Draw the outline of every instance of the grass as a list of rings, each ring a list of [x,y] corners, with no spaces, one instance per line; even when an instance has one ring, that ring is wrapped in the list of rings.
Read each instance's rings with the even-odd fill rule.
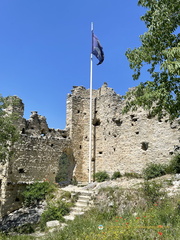
[[[145,210],[140,209],[134,213],[130,212],[127,212],[121,215],[112,215],[105,211],[103,212],[96,209],[92,210],[81,217],[77,217],[74,222],[69,223],[69,226],[59,233],[55,233],[47,236],[46,240],[76,240],[74,239],[83,240],[97,240],[101,239],[105,240],[109,239],[136,240],[168,239],[177,240],[180,235],[180,212],[177,211],[178,203],[178,198],[174,199],[170,199],[166,198],[160,202],[147,207]],[[101,231],[98,227],[102,225],[103,229]]]
[[[58,202],[52,204],[52,203],[48,205],[47,209],[42,213],[40,221],[40,225],[42,230],[45,230],[46,224],[46,222],[54,220],[59,220],[60,222],[64,222],[64,220],[63,216],[67,215],[70,211],[70,207],[73,205],[71,203],[67,203],[63,201],[59,200]]]
[[[175,240],[179,239],[180,233],[180,196],[168,197],[166,193],[163,189],[163,184],[152,181],[146,181],[140,185],[138,189],[124,189],[116,187],[108,187],[99,190],[99,193],[95,199],[97,204],[95,208],[87,212],[82,216],[77,216],[74,221],[69,221],[67,226],[63,230],[50,233],[39,239],[46,240],[107,240],[111,239],[116,240],[150,240],[154,239],[167,240]],[[27,235],[21,235],[13,236],[0,234],[0,240],[34,240],[38,238]],[[63,193],[60,199],[69,199],[70,197],[69,193]]]
[[[160,194],[156,201],[144,197],[145,204],[142,208],[141,204],[140,204],[133,208],[127,208],[127,210],[120,214],[112,208],[103,207],[99,208],[97,207],[87,212],[82,216],[77,216],[74,221],[69,221],[68,226],[63,229],[63,230],[48,234],[44,237],[39,239],[46,240],[106,240],[110,239],[117,240],[153,240],[151,239],[175,240],[179,239],[180,233],[180,196],[168,197],[165,195]],[[0,235],[0,240],[33,240],[37,239],[36,237],[24,236],[10,236]],[[150,187],[157,190],[160,188],[153,183],[150,183]],[[139,190],[142,195],[147,187],[147,182],[144,189]],[[146,195],[149,196],[152,189],[148,189]],[[112,188],[108,190],[112,193]],[[105,193],[108,193],[107,188]],[[120,191],[123,193],[121,188]],[[117,191],[116,187],[115,191]],[[157,195],[158,197],[158,190]]]
[[[38,239],[33,237],[27,236],[23,236],[19,235],[13,236],[2,234],[0,234],[0,240],[33,240]]]

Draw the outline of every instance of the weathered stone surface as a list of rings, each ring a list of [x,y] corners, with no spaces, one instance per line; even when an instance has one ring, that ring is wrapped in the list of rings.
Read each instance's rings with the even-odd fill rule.
[[[27,224],[32,224],[37,223],[40,219],[40,217],[44,210],[44,205],[37,205],[39,206],[28,208],[22,208],[11,213],[3,218],[0,222],[0,231],[6,232],[13,231],[14,228],[20,227]]]
[[[13,102],[13,98],[15,102],[19,104],[15,107],[9,106],[7,112],[9,113],[14,112],[18,113],[15,123],[17,126],[21,135],[20,140],[13,146],[14,156],[4,165],[0,165],[0,184],[1,194],[0,217],[21,207],[22,205],[22,199],[21,192],[25,189],[26,185],[38,181],[48,181],[55,182],[56,177],[60,169],[61,155],[66,154],[68,163],[65,174],[67,183],[71,181],[75,164],[68,131],[48,128],[47,122],[45,117],[41,116],[35,111],[32,112],[29,120],[22,118],[23,114],[24,106],[21,100],[17,97],[11,97],[8,101]]]
[[[92,143],[93,147],[92,152],[92,160],[91,167],[93,176],[94,171],[107,171],[111,176],[114,171],[120,171],[121,173],[130,172],[140,173],[147,163],[153,162],[156,163],[168,163],[174,153],[177,152],[180,147],[179,139],[180,141],[180,122],[177,118],[172,124],[165,119],[157,120],[159,119],[149,116],[149,113],[140,108],[136,112],[132,112],[123,115],[122,110],[125,105],[125,103],[120,95],[116,94],[113,89],[109,88],[106,83],[99,90],[93,90],[93,116],[92,123],[94,123],[92,133]],[[68,95],[67,104],[67,128],[69,128],[73,151],[76,162],[76,165],[74,173],[78,181],[87,181],[88,179],[89,159],[88,161],[89,141],[89,90],[82,87],[75,87],[70,95]]]
[[[60,226],[60,222],[57,220],[54,220],[46,222],[46,226],[49,228],[51,228],[55,227]]]
[[[89,90],[81,86],[75,86],[67,98],[66,121],[66,129],[62,130],[49,128],[45,117],[41,116],[35,111],[32,112],[29,121],[23,118],[24,105],[18,97],[14,97],[18,105],[8,106],[7,113],[17,112],[18,118],[15,123],[18,127],[21,137],[20,141],[15,144],[13,158],[9,159],[6,164],[0,166],[0,182],[1,196],[0,215],[3,216],[10,212],[21,207],[22,202],[21,193],[27,184],[37,181],[48,181],[55,182],[58,174],[60,180],[61,174],[61,170],[65,171],[63,182],[69,183],[73,179],[83,183],[88,181],[89,171],[89,94]],[[92,128],[92,145],[91,180],[93,180],[94,173],[100,171],[106,171],[111,175],[116,171],[120,171],[120,173],[131,172],[140,173],[147,163],[168,163],[173,155],[180,150],[180,120],[178,119],[171,123],[164,119],[159,120],[150,116],[149,113],[140,108],[136,112],[132,112],[123,115],[122,110],[125,104],[120,95],[115,93],[113,89],[108,87],[106,83],[100,88],[93,91],[93,101],[92,107],[93,111]],[[64,160],[65,155],[68,164],[63,168]],[[10,103],[13,97],[9,98]]]

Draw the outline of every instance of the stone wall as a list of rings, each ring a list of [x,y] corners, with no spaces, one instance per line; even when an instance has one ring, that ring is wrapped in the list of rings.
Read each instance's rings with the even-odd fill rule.
[[[180,129],[179,120],[175,121],[171,124],[165,119],[158,120],[157,118],[151,118],[148,113],[142,109],[139,109],[135,112],[130,112],[127,114],[122,115],[122,108],[124,107],[125,103],[120,95],[116,94],[113,89],[109,88],[106,83],[99,90],[93,90],[93,117],[92,122],[93,126],[92,137],[92,143],[93,147],[92,152],[92,180],[93,178],[93,173],[106,170],[111,176],[114,171],[120,171],[121,173],[130,172],[135,172],[140,173],[147,163],[153,162],[156,163],[167,163],[171,158],[173,153],[179,146],[180,135],[179,130]],[[67,116],[73,116],[67,119],[67,125],[70,129],[70,134],[72,141],[74,155],[77,163],[75,171],[75,175],[78,181],[88,181],[88,166],[89,136],[89,91],[83,87],[74,87],[72,94],[68,94],[67,107]]]
[[[69,163],[67,169],[65,169],[66,173],[66,181],[70,182],[73,176],[73,172],[75,164],[74,158],[68,131],[62,130],[49,129],[45,117],[38,115],[38,113],[34,111],[31,115],[29,120],[22,118],[24,109],[22,101],[19,101],[18,115],[19,117],[16,121],[20,134],[20,139],[13,147],[14,155],[5,164],[0,166],[1,197],[1,214],[2,216],[19,208],[22,204],[22,196],[21,194],[27,184],[37,181],[48,181],[55,182],[60,169],[59,168],[61,164],[61,156],[65,154]],[[8,107],[8,113],[13,112],[14,108]],[[16,101],[19,98],[15,97]],[[22,111],[20,114],[20,108]]]
[[[59,162],[62,154],[64,153],[68,154],[71,165],[67,172],[69,182],[72,178],[73,170],[75,164],[74,161],[72,151],[69,147],[70,143],[70,140],[64,139],[49,139],[45,137],[32,137],[22,136],[20,142],[15,145],[15,153],[13,157],[9,163],[8,172],[6,176],[7,180],[6,191],[4,205],[2,212],[10,211],[10,212],[16,209],[21,206],[22,198],[21,193],[27,184],[37,181],[48,181],[55,182],[59,169]]]
[[[41,116],[34,110],[28,120],[23,118],[24,106],[21,100],[17,97],[9,98],[10,103],[14,102],[19,104],[11,104],[7,109],[7,113],[16,112],[18,117],[15,123],[18,127],[21,136],[19,141],[14,146],[14,155],[4,165],[0,165],[0,182],[1,196],[0,200],[1,216],[2,216],[20,207],[22,203],[21,193],[27,184],[37,181],[41,181],[48,180],[53,182],[61,180],[61,174],[69,183],[74,176],[78,182],[87,182],[89,173],[89,100],[89,89],[82,87],[73,87],[72,93],[68,95],[67,99],[66,118],[66,129],[62,130],[49,128],[45,117]],[[175,151],[180,148],[180,122],[178,119],[172,123],[168,122],[167,119],[159,119],[150,117],[148,113],[142,109],[122,115],[122,110],[125,104],[121,96],[117,94],[105,83],[101,88],[93,91],[93,97],[92,140],[91,180],[93,180],[93,173],[106,170],[111,176],[116,171],[120,171],[121,173],[130,172],[140,173],[147,163],[168,163]]]

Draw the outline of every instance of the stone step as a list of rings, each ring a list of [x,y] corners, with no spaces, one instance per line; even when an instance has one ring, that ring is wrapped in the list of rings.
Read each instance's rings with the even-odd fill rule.
[[[71,208],[72,212],[75,212],[73,213],[78,212],[83,212],[81,211],[85,209],[84,206],[82,207],[79,206],[75,206]]]
[[[71,211],[69,215],[63,217],[66,221],[70,220],[74,220],[75,216],[79,215],[83,215],[85,210],[88,210],[89,204],[91,201],[92,203],[91,198],[93,191],[89,190],[85,190],[78,188],[73,188],[73,190],[71,186],[71,190],[69,189],[71,191],[71,195],[78,193],[79,193],[78,199],[76,203],[75,202],[75,206],[71,208]],[[68,190],[68,188],[65,189]]]
[[[82,210],[77,212],[73,211],[69,214],[71,215],[68,215],[64,216],[64,218],[66,221],[71,220],[73,221],[77,215],[83,215],[84,214],[84,210],[83,212]]]
[[[79,198],[75,204],[75,206],[79,206],[79,205],[83,206],[87,206],[89,203],[89,201],[83,200],[79,200]]]
[[[88,185],[88,182],[80,182],[79,180],[78,185],[78,187],[83,187]]]
[[[83,209],[87,207],[88,207],[88,203],[86,202],[76,202],[75,206],[80,207]]]
[[[84,200],[88,201],[92,198],[91,197],[90,195],[79,195],[78,201],[79,200]]]
[[[73,210],[73,215],[83,215],[84,213],[84,211],[74,212]]]
[[[91,196],[93,193],[93,191],[89,190],[82,190],[80,191],[81,195],[86,195]]]
[[[69,215],[65,216],[64,217],[64,218],[66,221],[71,220],[73,221],[75,217],[75,216],[79,215],[83,215],[84,213],[84,211],[88,210],[90,205],[92,205],[92,201],[91,198],[93,191],[79,189],[77,188],[72,190],[71,191],[71,195],[78,193],[79,193],[78,199],[76,203],[75,202],[75,206],[71,208],[71,211]]]
[[[93,191],[86,190],[78,189],[74,189],[74,190],[70,192],[75,193],[80,193],[80,195],[87,196],[91,196],[93,192]]]
[[[86,202],[86,203],[90,201],[91,200],[87,198],[83,199],[85,198],[81,198],[79,197],[77,201],[78,202],[83,202],[81,203],[85,202]]]

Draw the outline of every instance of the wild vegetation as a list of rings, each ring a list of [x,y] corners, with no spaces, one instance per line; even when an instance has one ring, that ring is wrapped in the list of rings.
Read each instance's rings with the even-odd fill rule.
[[[172,159],[169,164],[164,165],[151,163],[144,170],[142,175],[134,173],[126,173],[123,175],[118,171],[114,172],[111,179],[117,179],[122,177],[131,178],[144,178],[144,183],[139,185],[132,189],[125,189],[117,187],[108,187],[100,189],[98,194],[94,199],[97,204],[95,208],[87,212],[84,216],[78,217],[59,233],[51,235],[44,239],[53,239],[57,240],[66,239],[108,239],[110,236],[117,240],[119,235],[123,239],[151,239],[163,236],[163,239],[175,239],[180,234],[179,230],[180,222],[180,204],[178,196],[169,198],[163,188],[173,183],[169,181],[159,182],[155,179],[167,173],[175,174],[180,172],[179,166],[180,160],[180,154],[176,154]],[[24,239],[23,234],[33,233],[38,227],[42,231],[46,231],[46,222],[52,220],[58,220],[64,222],[63,216],[68,214],[75,201],[69,192],[63,192],[56,198],[58,186],[47,181],[42,182],[36,182],[27,186],[25,190],[22,194],[24,198],[24,206],[30,206],[35,205],[41,201],[46,200],[48,204],[46,209],[42,215],[38,225],[27,224],[14,230],[22,235],[14,236],[8,236],[1,234],[0,239],[7,240]],[[105,172],[99,172],[96,176],[99,182],[109,180],[110,176]],[[26,236],[25,239],[34,239],[30,236]],[[98,228],[99,225],[103,225],[103,230],[100,230],[101,226]],[[71,238],[72,234],[75,238]]]
[[[0,163],[4,165],[7,159],[8,158],[12,157],[13,152],[12,149],[14,143],[18,140],[19,136],[17,129],[14,125],[14,122],[16,118],[16,115],[14,114],[6,114],[8,113],[3,110],[9,105],[10,102],[13,107],[14,107],[18,104],[15,100],[8,98],[3,98],[0,94],[0,144]]]
[[[178,153],[175,155],[174,155],[169,164],[161,164],[151,163],[146,166],[146,167],[143,171],[143,176],[145,180],[147,180],[158,177],[162,176],[166,174],[171,174],[180,173],[180,154]]]
[[[37,204],[41,201],[46,200],[47,204],[47,206],[45,210],[42,214],[40,220],[39,226],[41,230],[44,230],[46,226],[46,222],[53,220],[59,220],[60,222],[64,222],[64,220],[63,216],[68,214],[70,211],[70,209],[74,204],[76,198],[76,194],[73,199],[70,192],[65,192],[61,191],[59,196],[56,200],[56,195],[58,191],[58,187],[54,184],[50,182],[46,181],[43,182],[36,182],[27,186],[25,190],[22,194],[24,198],[24,205],[27,206],[32,206]],[[14,231],[19,232],[27,233],[34,232],[36,227],[35,225],[31,227],[29,225],[18,228]]]
[[[102,182],[106,180],[110,179],[110,178],[109,174],[105,171],[102,171],[95,173],[95,180],[98,182]]]
[[[56,188],[55,189],[55,185],[47,181],[43,181],[45,182],[36,182],[32,184],[28,185],[27,185],[25,190],[22,194],[22,195],[24,198],[24,205],[27,206],[35,205],[40,201],[45,199],[47,197],[45,196],[50,196],[50,194],[54,192]]]
[[[62,230],[52,233],[48,233],[40,239],[47,240],[98,240],[100,239],[105,240],[109,239],[138,240],[153,240],[151,239],[177,240],[180,235],[180,196],[176,195],[169,198],[164,190],[164,182],[161,183],[153,181],[146,181],[141,185],[134,189],[124,189],[117,187],[113,188],[109,187],[100,190],[98,196],[95,200],[96,206],[82,216],[76,217],[74,221],[69,221],[67,226]],[[0,239],[7,240],[26,240],[35,239],[37,238],[27,235],[9,236],[1,234]]]
[[[141,174],[133,172],[126,172],[123,174],[122,174],[118,171],[114,172],[111,178],[110,178],[109,174],[105,171],[101,171],[96,173],[95,176],[95,180],[98,182],[102,182],[110,179],[112,180],[123,177],[134,178],[143,178],[146,180],[152,179],[158,177],[168,174],[173,174],[180,173],[180,155],[178,152],[177,154],[173,156],[169,164],[164,164],[150,163],[143,169],[143,173]]]

